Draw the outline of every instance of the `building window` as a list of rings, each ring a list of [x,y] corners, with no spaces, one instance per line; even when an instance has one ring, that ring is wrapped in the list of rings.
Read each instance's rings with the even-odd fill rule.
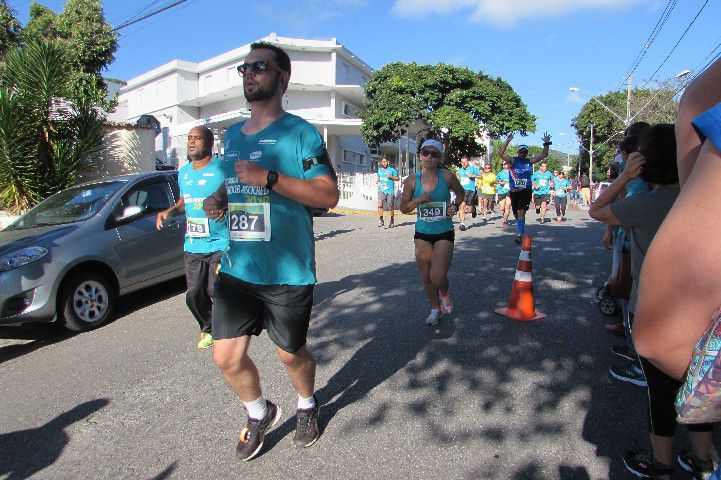
[[[351,79],[350,78],[350,65],[344,62],[342,63],[342,67],[344,74],[344,78],[347,80]]]
[[[343,149],[343,162],[345,163],[352,164],[358,166],[366,166],[368,157],[365,154],[349,150]]]
[[[350,118],[358,118],[358,107],[347,102],[343,101],[342,106],[342,111],[344,116]]]

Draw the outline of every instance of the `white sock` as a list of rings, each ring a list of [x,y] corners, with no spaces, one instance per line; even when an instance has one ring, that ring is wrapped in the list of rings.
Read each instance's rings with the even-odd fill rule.
[[[249,417],[255,420],[260,420],[266,417],[268,411],[267,402],[264,396],[261,395],[259,398],[251,402],[243,402],[246,408]]]
[[[316,407],[316,403],[315,399],[313,395],[307,398],[298,395],[298,400],[297,409],[308,410],[312,409]]]

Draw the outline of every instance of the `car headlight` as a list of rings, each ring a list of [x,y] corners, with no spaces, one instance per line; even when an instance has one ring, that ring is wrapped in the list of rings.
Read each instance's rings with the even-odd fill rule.
[[[41,259],[49,253],[49,250],[43,247],[37,246],[23,248],[23,249],[0,256],[0,273],[10,270],[32,263]]]

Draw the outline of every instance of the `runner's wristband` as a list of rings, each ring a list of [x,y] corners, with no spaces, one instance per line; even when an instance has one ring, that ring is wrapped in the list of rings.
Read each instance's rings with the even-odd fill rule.
[[[269,172],[268,170],[267,178],[266,189],[270,190],[274,190],[273,189],[278,180],[278,173],[275,171],[270,170]]]
[[[552,145],[552,142],[544,142],[543,146],[545,147],[548,146]]]

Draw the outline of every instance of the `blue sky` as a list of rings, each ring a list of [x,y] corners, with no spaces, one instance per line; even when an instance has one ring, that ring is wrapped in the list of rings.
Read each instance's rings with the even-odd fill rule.
[[[505,78],[522,97],[537,119],[537,132],[527,139],[527,143],[540,143],[540,135],[546,130],[554,136],[554,147],[572,151],[567,139],[574,133],[569,123],[589,96],[569,92],[569,86],[577,86],[596,95],[618,87],[666,7],[667,0],[283,0],[276,1],[212,0],[191,0],[180,6],[123,30],[115,61],[106,72],[108,76],[126,80],[176,58],[199,61],[224,52],[274,32],[281,36],[326,39],[333,37],[376,69],[391,61],[415,61],[421,63],[453,63]],[[697,70],[721,39],[717,25],[721,14],[721,2],[702,0],[678,0],[670,17],[634,74],[634,83],[641,84],[659,67],[703,4],[707,3],[697,20],[656,76],[663,80],[685,69]],[[149,4],[152,0],[107,0],[103,3],[108,21],[115,27]],[[26,22],[29,2],[25,0],[9,0],[22,22]],[[39,2],[57,11],[61,10],[63,1],[48,0]],[[154,3],[158,6],[169,2],[165,0]]]

